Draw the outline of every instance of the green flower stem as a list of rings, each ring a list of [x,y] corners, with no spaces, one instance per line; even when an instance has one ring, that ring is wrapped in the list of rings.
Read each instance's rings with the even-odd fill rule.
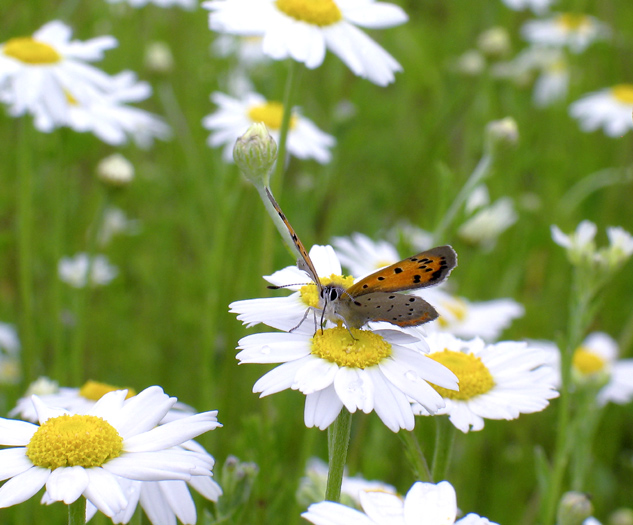
[[[477,185],[481,183],[489,174],[494,158],[492,151],[493,148],[488,148],[462,188],[440,221],[433,234],[433,244],[441,244],[448,230],[452,225],[459,211]]]
[[[434,419],[436,423],[436,432],[435,447],[430,478],[434,481],[446,479],[446,476],[452,455],[452,451],[456,435],[456,430],[447,417],[437,416]]]
[[[283,187],[283,176],[285,169],[287,146],[287,139],[291,121],[293,100],[297,73],[298,63],[291,59],[288,62],[288,75],[286,82],[283,103],[283,114],[279,137],[277,160],[273,179],[271,183],[278,195],[280,195]]]
[[[337,418],[328,429],[328,439],[329,465],[325,499],[329,501],[339,502],[340,498],[342,482],[351,432],[351,427],[352,415],[346,408],[342,408],[341,412]]]
[[[571,416],[571,374],[573,354],[582,341],[586,328],[591,322],[591,304],[598,287],[590,286],[593,282],[590,276],[584,275],[581,268],[575,267],[571,301],[570,306],[567,343],[561,356],[561,382],[559,410],[554,460],[547,493],[544,497],[543,514],[543,524],[554,524],[559,499],[562,493],[562,487],[571,452],[571,443],[573,422]]]
[[[84,370],[83,348],[86,330],[86,323],[88,304],[92,283],[91,277],[98,236],[109,201],[111,188],[107,187],[99,187],[100,194],[95,218],[89,229],[86,251],[88,259],[88,263],[86,271],[86,280],[85,285],[77,290],[75,315],[76,317],[76,324],[72,339],[70,359],[70,384],[78,386],[84,382],[83,374]]]
[[[417,480],[429,482],[433,481],[430,469],[427,461],[421,448],[414,431],[402,431],[397,434],[403,442],[406,448],[407,457],[408,457],[413,467]]]
[[[84,525],[86,521],[86,501],[84,497],[80,496],[75,502],[71,503],[68,507],[68,525]]]
[[[40,361],[35,349],[35,344],[33,298],[33,246],[32,242],[33,230],[33,175],[31,161],[33,154],[30,143],[28,127],[30,123],[21,118],[18,125],[18,132],[17,189],[18,193],[17,198],[17,223],[20,311],[20,334],[22,349],[23,379],[27,385],[34,380],[36,375],[36,367]]]

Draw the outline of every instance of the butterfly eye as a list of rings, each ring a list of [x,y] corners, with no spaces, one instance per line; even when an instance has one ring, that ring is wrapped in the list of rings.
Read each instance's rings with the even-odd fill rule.
[[[332,301],[336,300],[338,297],[338,291],[334,288],[330,290],[329,296],[329,300]]]

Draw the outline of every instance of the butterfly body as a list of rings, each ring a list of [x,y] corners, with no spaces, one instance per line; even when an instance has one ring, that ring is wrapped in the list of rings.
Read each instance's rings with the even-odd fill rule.
[[[266,189],[267,196],[287,229],[291,240],[301,256],[297,263],[298,267],[308,273],[318,288],[319,294],[319,302],[318,309],[322,311],[322,318],[337,323],[344,323],[348,329],[359,328],[370,321],[384,321],[402,327],[411,327],[425,323],[437,318],[438,314],[434,307],[417,295],[405,294],[399,292],[419,289],[438,284],[446,279],[457,263],[457,253],[448,245],[433,248],[381,269],[363,278],[347,288],[334,284],[323,285],[306,249],[271,193]]]

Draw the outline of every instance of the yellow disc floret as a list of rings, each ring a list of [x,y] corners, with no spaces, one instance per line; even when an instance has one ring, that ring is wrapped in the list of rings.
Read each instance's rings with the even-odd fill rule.
[[[281,102],[271,101],[251,107],[248,112],[248,117],[254,122],[263,122],[269,129],[278,130],[281,128],[284,110]],[[290,129],[294,129],[297,122],[297,117],[293,114],[290,119]]]
[[[587,348],[580,347],[575,350],[573,357],[573,366],[576,370],[584,375],[589,375],[603,372],[605,368],[605,360],[599,355]]]
[[[302,300],[307,306],[317,308],[319,307],[319,300],[320,300],[318,288],[312,283],[301,286],[300,292]],[[345,289],[349,288],[354,282],[354,278],[351,276],[344,276],[333,274],[330,275],[332,276],[320,278],[320,282],[324,286],[331,284],[337,285],[342,287]]]
[[[276,5],[278,9],[287,15],[297,20],[321,27],[334,24],[343,19],[342,14],[336,3],[332,0],[277,0]]]
[[[610,88],[614,98],[620,102],[626,104],[633,104],[633,85],[629,84],[620,84]]]
[[[68,467],[79,466],[85,468],[98,467],[110,460],[119,456],[123,449],[123,439],[114,427],[99,417],[87,415],[63,415],[48,420],[35,432],[26,448],[26,455],[34,465],[53,470],[60,467]]]
[[[99,400],[104,395],[108,392],[125,389],[107,384],[89,380],[80,388],[79,395],[84,398],[95,401]],[[126,400],[136,395],[135,389],[127,388],[128,392],[126,396]]]
[[[445,349],[444,351],[429,354],[428,357],[442,364],[454,373],[459,378],[459,391],[450,390],[434,385],[432,385],[441,396],[447,398],[464,401],[474,398],[491,390],[495,384],[494,380],[489,370],[482,362],[480,358],[472,354],[466,354],[461,352]]]
[[[589,17],[585,15],[581,14],[569,13],[563,13],[557,17],[556,22],[561,27],[566,31],[570,32],[575,31],[580,31],[587,30],[591,25],[591,21]]]
[[[45,43],[35,40],[30,37],[19,37],[8,40],[3,49],[4,54],[25,63],[33,65],[41,65],[57,63],[62,59],[61,55],[52,47]]]
[[[312,339],[312,355],[337,364],[342,367],[358,368],[363,369],[376,365],[392,354],[391,345],[383,338],[374,332],[352,328],[351,332],[342,326],[317,332]]]

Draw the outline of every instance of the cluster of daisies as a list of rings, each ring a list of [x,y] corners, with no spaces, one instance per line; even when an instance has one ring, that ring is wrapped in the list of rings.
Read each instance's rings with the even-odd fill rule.
[[[59,501],[69,505],[83,497],[86,501],[86,516],[89,520],[98,510],[116,523],[129,523],[139,503],[152,523],[175,523],[177,518],[186,523],[196,523],[196,509],[189,487],[210,501],[217,501],[223,490],[212,478],[214,459],[194,438],[221,425],[217,422],[217,411],[198,413],[164,393],[159,386],[150,387],[137,394],[129,390],[116,390],[106,385],[90,382],[80,389],[59,387],[49,380],[42,379],[32,385],[29,395],[20,400],[10,415],[19,416],[22,420],[0,419],[0,457],[0,479],[7,480],[0,488],[0,509],[21,503],[45,488],[41,501],[46,504]]]
[[[150,84],[138,80],[136,74],[131,71],[124,71],[111,76],[91,64],[102,59],[106,51],[117,46],[117,40],[111,36],[103,36],[84,41],[72,40],[72,30],[61,21],[51,21],[29,36],[22,36],[11,38],[0,46],[0,101],[7,106],[9,114],[16,117],[28,114],[33,116],[35,126],[39,131],[48,132],[60,127],[68,127],[78,132],[90,132],[108,144],[120,145],[132,138],[140,147],[149,147],[155,138],[165,139],[170,136],[170,128],[162,119],[148,112],[129,105],[146,99],[152,94]]]
[[[494,59],[490,72],[494,77],[511,79],[520,86],[526,85],[535,77],[533,91],[533,102],[536,107],[546,107],[566,100],[575,63],[580,55],[596,42],[610,39],[613,35],[610,26],[591,15],[579,13],[549,11],[556,3],[552,0],[503,0],[507,6],[516,10],[531,9],[538,17],[523,24],[521,33],[528,46],[510,60],[502,61],[510,52],[510,36],[503,27],[495,27],[481,34],[478,40],[478,47],[463,54],[457,62],[457,69],[464,73],[472,75],[481,73],[486,67],[486,55]],[[596,85],[597,90],[584,96],[570,105],[569,114],[578,120],[582,131],[592,131],[602,128],[607,135],[617,138],[633,127],[633,84],[621,83],[605,88]]]

